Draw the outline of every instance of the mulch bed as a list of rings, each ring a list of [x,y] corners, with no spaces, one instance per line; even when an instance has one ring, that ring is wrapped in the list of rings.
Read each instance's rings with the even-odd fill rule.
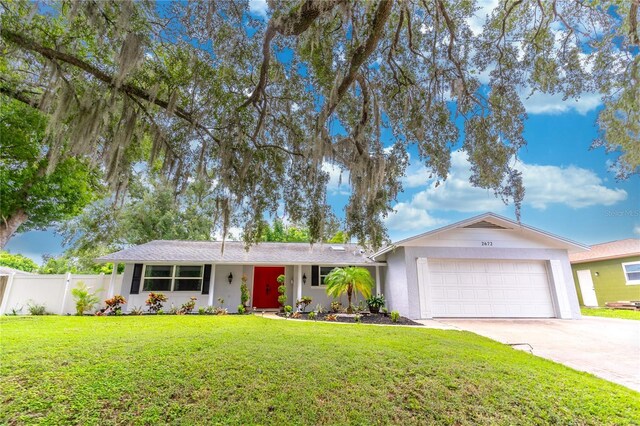
[[[407,325],[423,326],[423,325],[401,316],[397,322],[392,322],[390,316],[382,314],[361,313],[360,322],[366,324]],[[356,323],[355,314],[348,314],[340,313],[336,314],[328,313],[319,313],[316,317],[315,321],[318,321],[352,323]],[[302,317],[298,318],[289,317],[289,319],[296,320],[294,319],[304,320],[308,320],[308,313],[301,313]],[[325,318],[329,315],[338,315],[335,321],[328,320]],[[278,313],[277,316],[286,317],[285,313]]]

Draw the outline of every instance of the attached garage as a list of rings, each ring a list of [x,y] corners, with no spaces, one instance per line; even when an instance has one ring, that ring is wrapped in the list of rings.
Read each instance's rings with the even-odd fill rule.
[[[420,275],[421,294],[429,295],[433,306],[432,317],[469,317],[484,318],[511,317],[546,318],[556,317],[547,270],[544,262],[538,261],[506,260],[477,260],[439,259],[420,263],[428,269]]]
[[[580,311],[568,257],[569,253],[585,251],[588,247],[492,213],[487,213],[397,242],[381,250],[372,257],[377,261],[386,261],[385,294],[389,308],[397,310],[411,318],[424,319],[444,317],[489,318],[551,318],[580,319]]]

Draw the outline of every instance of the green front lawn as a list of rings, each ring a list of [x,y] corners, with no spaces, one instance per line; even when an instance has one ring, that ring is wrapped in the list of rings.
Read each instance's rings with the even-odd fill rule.
[[[613,318],[627,319],[634,320],[640,320],[640,311],[622,310],[618,309],[602,308],[588,308],[582,307],[581,310],[582,315],[589,316],[593,316]]]
[[[131,316],[127,317],[5,317],[0,319],[1,356],[0,375],[0,424],[155,424],[159,423],[202,424],[502,424],[640,424],[640,393],[528,354],[468,332],[275,320],[249,316]]]

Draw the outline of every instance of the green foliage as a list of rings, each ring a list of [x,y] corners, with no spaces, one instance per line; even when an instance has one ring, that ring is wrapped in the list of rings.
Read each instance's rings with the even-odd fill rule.
[[[399,321],[400,317],[400,313],[397,311],[391,311],[390,316],[391,321],[395,323]]]
[[[244,305],[243,304],[239,304],[237,308],[237,313],[240,314],[244,314],[246,313],[246,309]]]
[[[247,303],[249,300],[250,296],[247,284],[247,279],[246,275],[243,274],[241,280],[241,288],[240,286],[241,294],[241,305],[243,306],[245,313],[246,311]]]
[[[378,312],[380,308],[384,307],[386,301],[383,295],[379,294],[380,295],[373,295],[366,299],[366,302],[369,308],[372,313]]]
[[[342,268],[335,268],[325,277],[326,293],[330,296],[337,298],[346,292],[348,300],[348,312],[353,313],[353,308],[351,303],[353,292],[356,291],[363,295],[367,299],[371,294],[371,290],[373,286],[373,279],[367,269],[360,267],[346,267]]]
[[[2,135],[2,151],[1,162],[3,171],[0,175],[0,215],[6,223],[19,222],[14,229],[2,228],[3,246],[14,232],[22,232],[34,229],[43,229],[58,221],[68,219],[80,213],[85,206],[94,200],[101,188],[97,171],[89,165],[89,162],[77,157],[68,157],[54,162],[46,155],[48,148],[45,137],[46,117],[33,107],[0,95],[0,135]]]
[[[72,296],[74,297],[76,304],[76,314],[80,316],[86,312],[91,310],[100,301],[98,296],[97,296],[96,292],[90,292],[91,287],[88,287],[83,281],[79,281],[74,289],[71,290]]]
[[[362,322],[362,315],[360,314],[356,314],[354,318],[356,324],[357,322],[358,324]]]
[[[153,313],[158,313],[162,311],[163,303],[167,301],[167,297],[162,293],[149,292],[147,300],[146,299],[145,303],[148,307],[149,311]]]
[[[138,306],[134,307],[129,311],[129,315],[138,316],[143,315],[143,309],[140,307],[136,307]]]
[[[46,310],[46,306],[43,304],[39,304],[31,302],[27,304],[27,309],[30,315],[37,316],[48,315],[48,313]]]
[[[329,314],[324,317],[324,319],[327,321],[337,321],[337,315],[335,314]]]
[[[4,266],[28,272],[36,272],[38,269],[38,265],[31,259],[23,255],[19,254],[13,254],[6,251],[0,251],[0,266]]]
[[[321,314],[325,312],[325,309],[323,305],[321,304],[317,304],[315,308],[315,312]]]
[[[330,308],[333,313],[336,313],[341,311],[342,309],[342,303],[338,301],[332,301],[330,305]]]
[[[297,300],[295,304],[297,308],[302,310],[304,313],[307,307],[307,306],[311,304],[312,300],[312,298],[308,296],[302,296],[301,299]]]
[[[285,280],[286,280],[286,276],[283,274],[282,274],[278,276],[276,280],[280,285],[284,284]],[[279,293],[282,294],[284,293]]]
[[[316,320],[317,318],[317,313],[314,311],[313,311],[311,312],[307,315],[307,318],[310,320]]]
[[[282,284],[280,285],[279,285],[277,290],[279,294],[278,301],[281,307],[285,306],[287,300],[286,291],[286,285]],[[284,283],[285,278],[284,275],[280,275],[276,280],[280,283]]]
[[[204,307],[199,307],[198,312],[199,315],[204,315],[208,313],[206,308]]]
[[[293,311],[293,307],[290,305],[286,305],[283,310],[285,314],[290,315]]]
[[[310,242],[310,238],[308,229],[304,227],[293,225],[285,225],[281,218],[276,218],[271,225],[265,223],[262,230],[262,234],[260,240],[264,242]]]

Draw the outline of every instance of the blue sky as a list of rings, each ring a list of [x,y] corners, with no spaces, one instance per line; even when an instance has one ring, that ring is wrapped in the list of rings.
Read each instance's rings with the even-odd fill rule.
[[[589,150],[591,143],[597,135],[596,118],[601,105],[599,94],[583,93],[579,101],[571,100],[563,101],[561,96],[537,94],[523,101],[529,117],[525,124],[525,135],[528,145],[520,153],[516,167],[522,171],[526,191],[521,219],[524,223],[585,244],[591,244],[640,236],[640,176],[635,175],[625,181],[615,181],[615,172],[609,169],[617,154],[608,154],[602,149]],[[428,177],[430,172],[413,158],[403,181],[405,190],[394,204],[395,212],[385,220],[391,240],[397,240],[432,229],[488,211],[515,218],[513,205],[505,205],[490,192],[473,187],[468,183],[469,169],[465,153],[455,151],[452,155],[452,166],[449,178],[438,187]],[[28,232],[14,237],[6,247],[9,251],[26,255],[41,263],[43,253],[56,255],[62,252],[61,238],[51,230]],[[344,175],[339,183],[340,171],[327,164],[325,169],[332,175],[329,187],[329,201],[340,216],[349,194],[348,176]],[[262,1],[254,1],[251,6],[259,16],[264,10]]]

